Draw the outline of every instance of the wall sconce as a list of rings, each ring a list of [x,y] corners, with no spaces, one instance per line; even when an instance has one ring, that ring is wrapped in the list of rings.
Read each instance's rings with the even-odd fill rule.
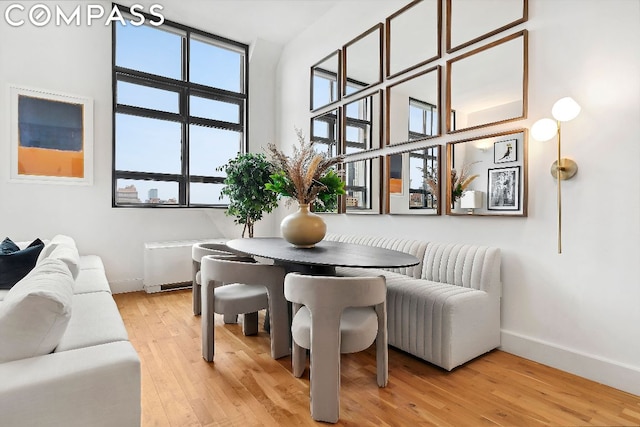
[[[541,119],[534,123],[531,129],[531,133],[533,138],[539,141],[548,141],[557,134],[557,160],[551,165],[551,173],[553,177],[557,179],[557,199],[558,221],[558,254],[562,253],[561,230],[561,181],[572,178],[577,172],[578,168],[577,164],[573,160],[561,157],[561,122],[569,121],[577,117],[580,112],[581,108],[576,101],[569,97],[565,97],[557,101],[552,108],[552,114],[556,121],[548,118]]]
[[[483,200],[483,192],[479,191],[474,191],[470,190],[464,192],[460,200],[460,207],[463,209],[468,209],[467,213],[470,215],[474,215],[474,209],[482,208]]]

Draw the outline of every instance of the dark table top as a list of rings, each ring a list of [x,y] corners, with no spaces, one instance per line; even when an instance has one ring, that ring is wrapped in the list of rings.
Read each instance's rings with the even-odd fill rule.
[[[236,239],[228,241],[227,244],[230,248],[253,255],[271,259],[282,262],[314,266],[335,267],[386,268],[414,266],[420,262],[415,256],[402,252],[383,248],[331,241],[321,241],[312,248],[299,248],[295,247],[281,238],[252,238],[250,239]]]

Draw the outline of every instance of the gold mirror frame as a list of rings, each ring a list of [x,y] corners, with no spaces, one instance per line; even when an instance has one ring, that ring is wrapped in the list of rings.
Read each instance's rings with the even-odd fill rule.
[[[528,202],[528,133],[526,129],[519,129],[450,142],[446,144],[446,214],[454,216],[507,216],[526,217]],[[453,188],[453,169],[456,173],[457,182],[478,174],[463,190],[468,191],[475,191],[483,194],[470,194],[468,198],[461,195],[454,203]],[[481,203],[481,207],[474,208],[464,207],[462,199],[473,200],[475,195]],[[458,177],[464,168],[466,170],[465,177]]]
[[[386,213],[391,214],[437,216],[441,215],[441,177],[442,151],[440,144],[417,147],[411,149],[386,155]],[[424,169],[420,185],[412,188],[411,169],[411,154],[420,151],[426,151],[432,149],[435,153],[435,170],[427,176],[424,176]],[[395,156],[400,156],[400,172],[391,165]],[[430,178],[434,181],[429,185],[426,180]],[[394,176],[399,173],[400,178]],[[409,160],[406,164],[404,159]]]
[[[388,17],[385,22],[386,46],[386,54],[385,61],[387,78],[392,78],[417,68],[441,57],[442,4],[440,0],[417,0],[409,4]],[[396,46],[408,50],[419,50],[420,52],[407,60],[402,60],[399,66],[394,66],[393,59],[398,57]],[[429,25],[425,25],[429,18],[432,11],[434,17],[433,28]],[[434,43],[427,42],[430,37],[434,38]],[[411,22],[416,19],[420,22]]]
[[[456,29],[451,27],[453,27],[454,7],[453,3],[457,0],[447,0],[446,5],[446,14],[447,18],[446,31],[446,52],[451,53],[471,45],[508,29],[516,26],[528,20],[528,0],[520,0],[522,13],[509,22],[509,18],[496,24],[495,28],[487,27],[486,32],[477,35],[467,40],[463,40],[459,44],[452,46],[453,31]],[[475,23],[482,22],[483,18],[488,16],[493,18],[493,12],[504,10],[504,7],[492,0],[491,2],[494,6],[496,10],[492,10],[482,3],[482,0],[475,0],[466,3],[472,4],[481,9],[482,13],[473,13],[468,17],[463,18],[463,22],[458,26],[466,28],[471,27],[465,24],[466,21]],[[502,0],[503,2],[514,3],[514,0]]]
[[[479,128],[526,118],[528,101],[528,33],[526,29],[513,34],[447,61],[446,116],[446,123],[447,133],[452,133]],[[471,124],[460,127],[460,117],[465,109],[459,107],[461,102],[456,93],[464,93],[467,98],[462,104],[471,106],[466,117],[481,117]],[[457,71],[463,63],[468,68],[479,71],[474,71],[473,80],[464,75],[460,77]],[[521,74],[509,73],[506,61],[521,69]],[[511,54],[510,50],[521,49],[522,57],[504,57]],[[460,82],[457,87],[473,84],[474,88],[466,89],[452,89],[456,82]],[[521,86],[514,91],[509,91],[505,84],[511,83]],[[482,96],[474,98],[468,96],[475,87],[475,92],[480,91]],[[486,63],[479,65],[473,63],[484,59]],[[495,59],[501,55],[502,63]],[[494,114],[488,119],[487,114]],[[513,100],[508,98],[519,96]],[[479,105],[483,110],[477,110]],[[465,60],[472,61],[465,64]],[[497,100],[501,104],[494,104]],[[520,38],[521,44],[517,44]]]
[[[346,195],[341,196],[341,203],[340,212],[350,214],[381,214],[383,194],[382,187],[383,160],[381,156],[375,156],[352,160],[346,157],[340,166],[341,170],[344,175]],[[365,207],[361,206],[361,199],[354,194],[362,191],[363,187],[366,192],[366,197],[370,199]],[[363,185],[356,185],[352,182],[353,174],[361,175],[358,177],[364,179],[364,183],[359,182],[355,184],[365,184]]]
[[[331,105],[340,100],[341,94],[341,66],[342,56],[340,50],[336,50],[319,61],[310,67],[310,111],[316,111],[324,107]],[[316,78],[321,78],[322,73],[328,76],[335,74],[335,99],[321,105],[315,105],[314,101],[316,100],[317,96],[314,89],[316,86]],[[334,67],[326,66],[335,58],[336,63]],[[333,97],[333,94],[328,97]]]
[[[343,68],[341,89],[343,98],[350,97],[366,89],[382,82],[383,78],[383,72],[382,68],[383,60],[383,24],[379,23],[344,45],[342,52],[342,60]],[[362,73],[367,73],[370,69],[374,70],[374,74],[373,81],[364,81],[359,79]],[[360,85],[355,91],[349,92],[349,84],[359,83]],[[377,65],[377,72],[375,69]]]
[[[386,145],[396,145],[434,138],[441,135],[441,106],[440,102],[441,96],[441,66],[435,66],[390,85],[386,86]],[[426,128],[423,134],[411,131],[411,108],[424,110],[424,114],[430,114],[432,134],[428,135]],[[421,83],[420,78],[432,78],[436,86],[427,89],[435,100],[435,105],[431,99],[419,99],[419,91],[427,86]],[[400,87],[409,88],[403,96],[393,95],[400,93]],[[426,127],[428,120],[425,115],[424,123]],[[433,126],[437,127],[433,133]],[[401,137],[396,136],[401,132]],[[436,116],[434,121],[434,112]]]

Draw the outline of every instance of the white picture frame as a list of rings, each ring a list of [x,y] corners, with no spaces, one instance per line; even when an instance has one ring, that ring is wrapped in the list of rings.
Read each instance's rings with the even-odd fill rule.
[[[520,166],[515,166],[511,167],[488,169],[487,200],[487,210],[516,211],[520,209]]]

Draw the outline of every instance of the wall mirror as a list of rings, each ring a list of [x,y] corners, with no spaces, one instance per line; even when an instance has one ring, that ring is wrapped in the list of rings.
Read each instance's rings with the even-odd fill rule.
[[[451,133],[519,119],[526,118],[527,100],[527,31],[524,30],[462,55],[447,62],[447,132]]]
[[[313,111],[335,102],[339,99],[340,65],[341,57],[340,52],[338,49],[311,67],[310,102],[310,109]]]
[[[440,215],[440,171],[441,145],[433,145],[404,152],[391,154],[386,157],[387,169],[388,207],[387,212],[391,214]]]
[[[526,21],[528,17],[528,0],[447,0],[447,21],[446,48],[448,53],[458,50]]]
[[[347,160],[342,164],[344,173],[346,195],[342,196],[344,201],[344,207],[343,212],[350,213],[360,213],[379,214],[381,211],[381,186],[382,158],[379,156],[371,158],[351,161]]]
[[[345,72],[343,76],[342,85],[343,95],[348,96],[352,95],[378,83],[382,82],[382,24],[378,24],[345,45],[343,49],[343,59]]]
[[[327,153],[331,157],[338,156],[339,128],[339,107],[322,114],[311,118],[310,128],[311,130],[311,140],[314,141],[315,150],[321,152]]]
[[[528,144],[526,131],[521,129],[447,144],[446,213],[450,215],[503,216],[527,216],[527,160]]]
[[[347,155],[354,154],[367,150],[380,148],[381,144],[382,110],[382,90],[375,93],[361,98],[344,105],[343,110],[343,121],[344,127],[343,131],[344,139],[342,153]]]
[[[440,42],[441,26],[441,0],[418,0],[409,4],[386,19],[386,43],[387,48],[386,65],[386,76],[391,78],[437,59],[441,56]]]
[[[411,77],[390,85],[386,87],[387,93],[387,144],[392,145],[440,136],[440,67],[436,66]]]

